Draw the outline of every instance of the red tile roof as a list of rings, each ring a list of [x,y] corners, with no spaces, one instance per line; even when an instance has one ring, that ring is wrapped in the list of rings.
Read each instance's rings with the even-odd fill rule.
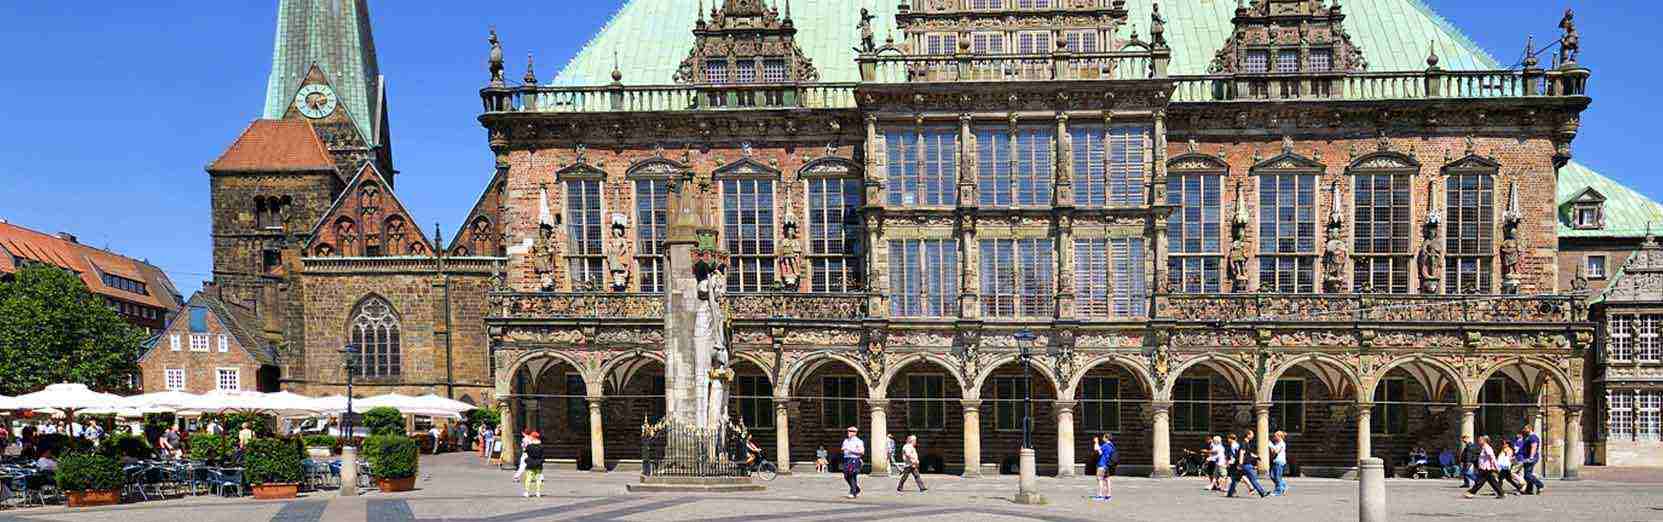
[[[308,120],[277,120],[263,119],[254,121],[221,156],[208,166],[207,170],[211,172],[254,172],[335,170],[334,160]]]
[[[0,221],[0,273],[13,273],[18,268],[14,258],[50,265],[69,270],[77,274],[92,292],[114,299],[165,309],[170,312],[179,308],[173,284],[160,269],[142,261],[78,243],[62,237],[50,235]],[[109,274],[144,283],[146,292],[141,294],[105,285],[102,274]]]

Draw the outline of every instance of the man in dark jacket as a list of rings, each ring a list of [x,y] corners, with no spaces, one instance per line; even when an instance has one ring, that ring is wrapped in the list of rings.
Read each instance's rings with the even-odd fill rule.
[[[1477,479],[1476,475],[1477,463],[1479,459],[1480,449],[1477,445],[1472,443],[1469,436],[1463,435],[1461,438],[1460,447],[1458,452],[1462,481],[1462,488],[1469,488]]]

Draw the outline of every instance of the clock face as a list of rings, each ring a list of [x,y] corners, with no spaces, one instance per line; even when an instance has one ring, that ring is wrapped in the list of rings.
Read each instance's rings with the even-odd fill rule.
[[[328,85],[316,84],[303,86],[297,93],[294,102],[295,107],[306,117],[314,119],[322,118],[331,114],[336,110],[338,100],[335,92]]]

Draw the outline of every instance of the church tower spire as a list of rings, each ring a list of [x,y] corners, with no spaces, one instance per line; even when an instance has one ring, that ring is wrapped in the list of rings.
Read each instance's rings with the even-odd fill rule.
[[[384,149],[388,143],[385,80],[380,73],[366,0],[280,0],[271,73],[269,77],[263,117],[269,119],[282,119],[294,104],[297,93],[312,76],[313,66],[321,71],[324,80],[334,92],[354,127],[370,147]]]

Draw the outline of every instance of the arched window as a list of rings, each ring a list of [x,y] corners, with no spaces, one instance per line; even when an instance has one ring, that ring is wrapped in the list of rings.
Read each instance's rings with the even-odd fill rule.
[[[359,350],[359,375],[366,377],[395,377],[401,375],[401,333],[398,319],[389,303],[379,296],[371,296],[362,301],[358,306],[349,328],[349,342]]]

